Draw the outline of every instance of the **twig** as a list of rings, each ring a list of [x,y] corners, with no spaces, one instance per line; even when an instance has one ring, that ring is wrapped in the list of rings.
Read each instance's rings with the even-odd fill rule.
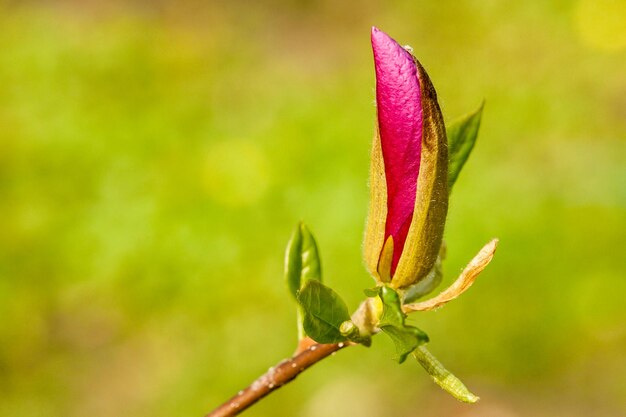
[[[348,343],[338,343],[336,344],[313,344],[307,348],[300,352],[296,352],[293,357],[284,360],[275,366],[271,368],[249,386],[205,416],[206,417],[224,417],[235,416],[255,403],[267,395],[294,379],[305,370],[316,363],[348,345]]]

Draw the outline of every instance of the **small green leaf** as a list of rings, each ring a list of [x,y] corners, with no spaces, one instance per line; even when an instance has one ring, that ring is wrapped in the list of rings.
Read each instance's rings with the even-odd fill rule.
[[[396,358],[400,364],[405,361],[407,356],[419,346],[429,341],[428,336],[423,331],[416,327],[405,324],[406,315],[402,312],[399,295],[394,290],[389,287],[380,287],[380,291],[379,295],[383,303],[383,311],[378,325],[382,331],[390,337],[395,345],[397,354]]]
[[[447,129],[449,159],[448,172],[448,190],[450,192],[471,152],[475,144],[481,120],[484,103],[483,102],[478,110],[460,118],[453,122]]]
[[[397,354],[395,358],[399,363],[403,363],[409,354],[418,347],[420,343],[424,343],[428,340],[426,334],[416,327],[410,326],[401,327],[390,326],[386,326],[381,330],[391,338],[395,345]]]
[[[480,399],[475,395],[455,376],[442,365],[424,346],[419,346],[413,353],[413,355],[419,363],[439,386],[447,392],[459,400],[468,403],[475,403]]]
[[[297,295],[297,299],[300,304],[304,315],[303,320],[303,326],[306,334],[318,343],[334,343],[345,341],[346,337],[341,334],[340,328],[343,322],[350,320],[350,316],[346,304],[335,291],[316,280],[307,280]]]
[[[368,288],[363,290],[364,294],[369,298],[375,297],[379,296],[380,292],[380,287],[375,287],[373,288]]]
[[[322,281],[321,266],[317,245],[313,236],[304,223],[300,222],[295,229],[288,243],[285,258],[285,275],[288,287],[291,293],[295,298],[298,292],[307,280]]]
[[[296,227],[288,243],[285,256],[285,276],[288,288],[290,292],[297,301],[297,293],[308,280],[312,280],[321,281],[322,277],[321,272],[321,264],[316,243],[314,237],[304,223],[300,222]],[[299,306],[297,313],[297,322],[298,340],[302,340],[306,335],[303,326],[303,314]]]
[[[379,323],[379,327],[388,325],[400,327],[404,326],[405,316],[401,310],[400,299],[397,293],[392,288],[385,286],[379,288],[379,295],[383,303],[383,312]]]

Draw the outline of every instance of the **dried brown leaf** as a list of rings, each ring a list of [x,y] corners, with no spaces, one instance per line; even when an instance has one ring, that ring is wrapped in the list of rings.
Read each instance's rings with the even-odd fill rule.
[[[402,307],[405,312],[434,310],[451,301],[456,298],[468,289],[479,275],[491,261],[494,255],[498,243],[498,239],[493,239],[481,249],[477,255],[472,259],[457,279],[452,285],[432,299],[417,303],[406,304]]]

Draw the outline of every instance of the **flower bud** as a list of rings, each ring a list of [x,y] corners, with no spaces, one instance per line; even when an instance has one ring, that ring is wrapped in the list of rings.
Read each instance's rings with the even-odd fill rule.
[[[424,68],[409,52],[386,34],[376,28],[372,28],[371,38],[374,55],[376,79],[377,129],[373,142],[370,175],[370,204],[364,246],[364,257],[369,272],[380,282],[389,282],[394,288],[403,288],[422,280],[433,268],[441,245],[448,203],[447,177],[448,161],[446,131],[434,88]]]

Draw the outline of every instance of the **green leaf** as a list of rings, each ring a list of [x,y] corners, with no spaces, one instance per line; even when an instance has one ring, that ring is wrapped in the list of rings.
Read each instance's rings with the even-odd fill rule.
[[[364,294],[369,298],[375,297],[379,296],[380,292],[380,287],[375,287],[373,288],[368,288],[363,290]]]
[[[424,346],[419,346],[413,353],[413,355],[419,363],[439,386],[459,400],[468,403],[474,403],[480,399],[469,390],[462,382],[442,365]]]
[[[321,266],[317,245],[313,236],[304,223],[299,222],[294,231],[288,243],[285,256],[285,276],[288,288],[293,297],[297,300],[297,294],[306,282],[310,280],[322,281]],[[298,340],[302,340],[306,335],[303,326],[303,314],[300,308],[297,309],[297,319]]]
[[[484,104],[484,100],[479,109],[474,112],[462,117],[451,123],[447,130],[449,159],[448,174],[448,190],[450,192],[471,152],[475,144],[481,120]]]
[[[395,345],[397,354],[396,358],[400,364],[405,361],[407,356],[419,346],[429,341],[428,336],[423,331],[416,327],[405,324],[406,315],[402,311],[399,295],[392,288],[384,286],[380,287],[380,291],[379,295],[383,303],[383,311],[378,326],[386,334],[391,338]]]
[[[350,320],[350,316],[346,304],[335,291],[316,280],[307,280],[297,295],[297,299],[303,311],[303,326],[306,334],[318,343],[335,343],[347,340],[345,336],[341,334],[340,328],[343,322]]]
[[[292,295],[296,298],[298,292],[307,280],[322,281],[321,266],[317,245],[313,236],[304,223],[300,222],[296,227],[288,243],[285,258],[285,275],[288,287]]]

